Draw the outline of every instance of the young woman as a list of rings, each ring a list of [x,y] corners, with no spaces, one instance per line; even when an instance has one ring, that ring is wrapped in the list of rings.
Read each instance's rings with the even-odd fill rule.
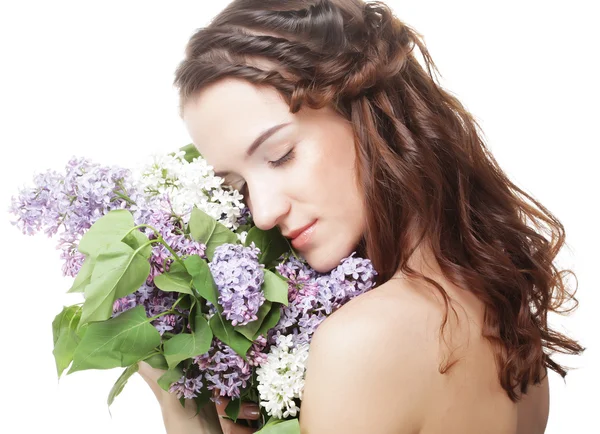
[[[190,39],[175,79],[181,98],[181,116],[196,147],[227,183],[242,192],[259,229],[278,227],[313,268],[328,272],[353,251],[371,260],[379,274],[378,287],[345,305],[319,326],[311,346],[300,419],[302,433],[543,434],[548,416],[548,368],[563,376],[567,371],[550,357],[554,351],[577,355],[584,350],[577,342],[549,328],[547,312],[564,310],[567,301],[576,301],[564,282],[567,270],[558,270],[553,262],[565,239],[564,227],[546,208],[511,182],[485,146],[475,121],[456,98],[440,87],[434,75],[436,68],[419,34],[398,19],[384,3],[353,0],[236,0]],[[158,372],[143,364],[141,372],[159,397],[168,432],[210,432],[211,408],[195,418],[155,384]],[[221,419],[223,433],[247,433],[253,431]],[[422,64],[417,60],[415,47],[422,53]],[[216,406],[223,413],[225,399]]]

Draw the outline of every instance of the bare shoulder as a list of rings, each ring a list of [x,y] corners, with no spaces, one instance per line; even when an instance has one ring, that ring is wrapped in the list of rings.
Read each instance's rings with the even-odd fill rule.
[[[320,325],[311,343],[300,419],[303,433],[360,433],[364,432],[393,433],[417,433],[425,415],[431,386],[438,374],[438,345],[435,334],[439,326],[432,318],[436,316],[435,307],[405,282],[391,281],[356,298],[337,311]],[[424,327],[429,321],[433,327]]]

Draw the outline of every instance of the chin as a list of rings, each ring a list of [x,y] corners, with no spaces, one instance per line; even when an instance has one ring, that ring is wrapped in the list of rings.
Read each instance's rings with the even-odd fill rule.
[[[331,249],[321,248],[317,248],[302,254],[303,257],[311,268],[320,273],[328,273],[340,264],[343,259],[351,255],[356,249],[351,247],[345,249],[339,245]]]

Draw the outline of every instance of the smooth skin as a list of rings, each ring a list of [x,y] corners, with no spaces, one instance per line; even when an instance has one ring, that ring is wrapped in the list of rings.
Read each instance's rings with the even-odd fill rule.
[[[444,287],[457,311],[457,318],[450,312],[445,341],[438,336],[445,306],[438,291],[421,281],[414,281],[399,273],[390,280],[344,305],[321,324],[313,337],[308,362],[300,422],[302,434],[361,434],[367,432],[382,434],[540,434],[544,432],[548,413],[548,380],[535,387],[518,403],[513,403],[499,384],[492,348],[487,340],[481,337],[484,309],[480,301],[464,286],[455,286],[445,279],[427,246],[422,244],[409,264]],[[205,88],[184,106],[183,118],[194,145],[226,182],[243,194],[258,227],[267,230],[276,226],[286,235],[314,221],[317,228],[299,252],[317,271],[329,271],[354,250],[365,228],[365,211],[355,171],[356,154],[352,126],[329,107],[317,110],[304,108],[294,115],[281,97],[273,88],[255,86],[242,80],[225,78]],[[181,407],[174,397],[165,395],[159,389],[158,394],[168,434],[217,432],[204,415],[182,421]],[[248,150],[261,132],[286,123],[249,155]],[[249,433],[250,429],[222,419],[220,424],[223,433]],[[448,358],[458,361],[447,374],[439,374],[439,367]],[[156,394],[155,377],[145,376]],[[216,407],[222,415],[226,402]]]
[[[138,372],[151,388],[159,402],[165,426],[166,432],[170,434],[195,434],[218,434],[222,433],[229,434],[248,434],[256,431],[251,429],[219,416],[226,416],[225,409],[230,400],[222,397],[214,404],[208,403],[197,417],[196,415],[196,403],[192,400],[185,400],[185,409],[174,394],[169,393],[158,386],[157,380],[166,371],[154,368],[145,362],[138,362],[139,368]],[[252,403],[243,402],[240,411],[240,419],[258,420],[258,406]]]

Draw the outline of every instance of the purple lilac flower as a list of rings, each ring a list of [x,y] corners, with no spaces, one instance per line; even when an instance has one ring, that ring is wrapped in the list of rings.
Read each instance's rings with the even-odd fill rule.
[[[120,298],[114,301],[113,306],[113,318],[124,312],[136,306],[137,304],[136,296],[133,294],[129,294],[128,296]]]
[[[173,213],[170,209],[168,198],[163,198],[155,202],[153,211],[143,213],[143,223],[148,224],[158,231],[167,244],[180,255],[192,255],[196,254],[205,259],[206,246],[194,240],[184,233],[181,218]],[[172,262],[172,255],[166,247],[159,243],[155,243],[152,248],[150,278],[154,278],[155,276],[164,272],[164,265]],[[150,228],[145,228],[143,232],[151,239],[157,239],[156,233]]]
[[[65,275],[75,276],[81,267],[83,256],[75,249],[78,241],[86,230],[98,219],[111,210],[125,208],[129,205],[125,197],[131,192],[130,171],[122,168],[101,166],[82,158],[72,158],[66,166],[64,175],[52,170],[36,175],[34,179],[34,187],[21,189],[16,197],[12,197],[10,211],[17,219],[13,223],[25,234],[30,235],[43,230],[48,236],[55,236],[61,230],[58,247],[62,252],[61,258],[66,261],[62,268]]]
[[[264,265],[260,264],[258,260],[260,250],[253,245],[247,247],[233,244],[224,244],[216,248],[213,260],[208,264],[220,294],[218,300],[219,304],[223,307],[223,314],[234,326],[247,324],[258,319],[257,312],[265,300],[264,293],[260,290],[264,280]]]
[[[305,262],[293,257],[276,267],[277,271],[288,280],[289,306],[281,306],[281,318],[277,325],[267,333],[267,339],[270,345],[275,344],[278,335],[292,335],[295,344],[308,343],[316,330],[326,317],[353,298],[369,290],[373,287],[377,273],[369,260],[354,257],[354,252],[348,257],[343,259],[339,265],[329,273],[324,274],[318,273],[310,268]]]
[[[247,362],[232,349],[217,338],[213,338],[209,352],[194,358],[194,362],[199,368],[207,383],[207,389],[212,391],[218,389],[219,396],[226,396],[230,398],[239,398],[242,390],[247,387],[252,375],[252,366],[258,366],[266,360],[267,356],[265,349],[267,342],[266,337],[260,336],[252,345],[246,356]],[[210,399],[215,401],[214,397]]]
[[[175,293],[161,291],[152,284],[147,282],[134,293],[137,303],[144,305],[146,311],[146,315],[150,318],[171,310],[171,309],[177,298]],[[174,314],[169,314],[163,315],[152,321],[152,325],[157,329],[162,336],[165,332],[178,333],[183,330],[185,316],[186,318],[189,311],[176,307],[176,311],[182,315]]]
[[[182,398],[188,399],[192,399],[198,396],[201,392],[203,385],[201,376],[193,377],[192,376],[188,377],[188,373],[184,368],[184,375],[177,381],[171,384],[169,391],[171,393],[175,393],[178,399]]]
[[[245,225],[251,223],[252,219],[249,208],[246,206],[241,210],[241,214],[237,221],[237,225],[240,226]]]
[[[147,282],[132,294],[115,300],[113,307],[113,317],[117,316],[121,313],[138,305],[142,305],[145,307],[146,315],[150,318],[166,312],[170,310],[177,298],[175,293],[161,291],[151,283]],[[180,314],[165,314],[152,321],[152,325],[158,330],[161,336],[166,332],[179,333],[183,330],[184,324],[184,320],[189,314],[188,310],[182,309],[177,306],[175,310]]]

